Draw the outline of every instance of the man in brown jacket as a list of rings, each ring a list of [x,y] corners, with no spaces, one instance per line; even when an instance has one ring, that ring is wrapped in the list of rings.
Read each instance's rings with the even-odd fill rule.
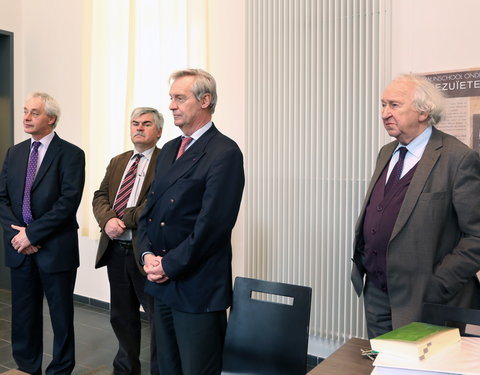
[[[156,349],[153,325],[153,298],[143,292],[146,277],[136,258],[137,253],[134,249],[137,224],[139,216],[146,203],[147,192],[153,179],[157,156],[161,151],[155,146],[162,133],[163,117],[155,108],[141,107],[133,110],[130,120],[130,136],[135,149],[118,155],[111,160],[99,189],[95,192],[92,204],[95,217],[101,229],[101,236],[97,253],[95,269],[106,265],[110,286],[110,306],[111,324],[119,343],[119,349],[113,363],[114,375],[140,375],[141,371],[139,358],[140,352],[141,325],[139,308],[141,304],[146,313],[151,325],[151,375],[159,375],[156,357]]]

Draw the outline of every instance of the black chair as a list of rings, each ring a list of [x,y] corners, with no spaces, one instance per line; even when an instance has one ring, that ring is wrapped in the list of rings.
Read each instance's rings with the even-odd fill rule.
[[[311,298],[312,289],[309,287],[237,277],[235,281],[232,306],[229,317],[226,334],[223,361],[223,374],[274,375],[305,375],[306,367]]]
[[[479,336],[476,334],[465,333],[465,327],[468,325],[472,325],[480,327],[480,310],[437,304],[428,303],[424,303],[422,313],[422,321],[426,323],[444,326],[458,327],[462,335],[469,336]],[[467,331],[468,333],[468,326]]]

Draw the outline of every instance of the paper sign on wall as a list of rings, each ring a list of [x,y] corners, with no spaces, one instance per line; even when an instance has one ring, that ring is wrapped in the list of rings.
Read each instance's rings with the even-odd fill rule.
[[[422,74],[429,79],[437,88],[445,94],[446,98],[446,117],[442,122],[437,125],[439,129],[456,137],[464,143],[478,152],[480,152],[480,68],[472,68],[467,70],[449,71]]]

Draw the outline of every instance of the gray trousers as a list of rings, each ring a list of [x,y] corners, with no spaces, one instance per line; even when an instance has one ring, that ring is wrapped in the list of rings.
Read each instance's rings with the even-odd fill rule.
[[[373,338],[392,330],[392,321],[390,303],[388,294],[376,287],[373,283],[369,281],[367,276],[367,280],[363,291],[364,299],[365,317],[366,317],[368,337]]]

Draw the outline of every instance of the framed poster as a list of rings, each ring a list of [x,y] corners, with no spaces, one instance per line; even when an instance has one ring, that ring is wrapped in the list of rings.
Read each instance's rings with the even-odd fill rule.
[[[431,73],[423,73],[437,88],[445,94],[446,100],[446,117],[436,126],[441,130],[454,136],[475,150],[480,153],[480,68],[473,68],[462,70],[437,72]]]

